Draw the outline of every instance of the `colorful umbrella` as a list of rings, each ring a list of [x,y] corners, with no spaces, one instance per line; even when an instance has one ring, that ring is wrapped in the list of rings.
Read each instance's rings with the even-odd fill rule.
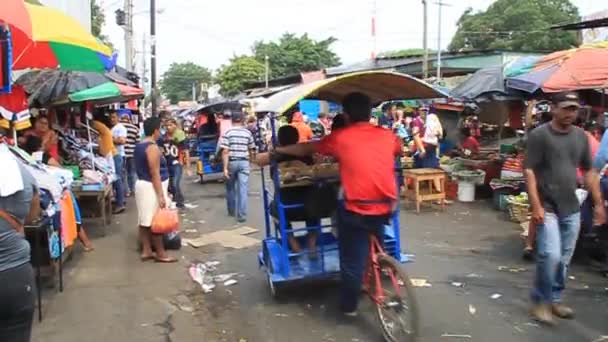
[[[123,84],[112,82],[108,82],[98,86],[68,95],[70,101],[75,102],[95,101],[97,102],[102,101],[110,103],[113,102],[125,102],[133,98],[142,98],[144,94],[143,89]]]
[[[608,88],[608,41],[578,48],[556,52],[535,60],[528,59],[529,66],[520,66],[507,71],[507,87],[533,93],[541,89],[544,93]]]
[[[3,4],[0,10],[0,23],[8,24],[12,32],[13,70],[17,70],[33,68],[60,68],[66,70],[91,71],[103,71],[112,67],[115,59],[110,48],[101,43],[73,18],[58,10],[42,6],[26,4],[21,0],[2,0]]]

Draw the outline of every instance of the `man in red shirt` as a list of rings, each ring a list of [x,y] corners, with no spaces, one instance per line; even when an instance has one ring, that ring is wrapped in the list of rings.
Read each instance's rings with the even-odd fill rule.
[[[394,167],[396,158],[401,152],[401,143],[398,137],[389,130],[369,124],[372,106],[369,97],[361,93],[350,93],[343,101],[343,109],[350,125],[327,136],[320,141],[300,144],[277,148],[276,153],[291,155],[301,157],[318,153],[334,157],[339,163],[341,180],[344,191],[344,208],[340,210],[338,224],[340,251],[341,277],[341,310],[349,316],[356,315],[363,274],[369,252],[369,234],[375,234],[380,237],[385,224],[387,224],[397,202],[397,191]]]

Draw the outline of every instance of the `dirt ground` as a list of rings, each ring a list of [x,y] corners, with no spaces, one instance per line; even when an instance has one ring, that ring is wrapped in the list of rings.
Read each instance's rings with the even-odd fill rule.
[[[259,245],[243,249],[226,248],[216,244],[197,249],[187,246],[174,253],[181,260],[176,264],[141,263],[136,248],[136,209],[132,198],[127,213],[114,217],[114,223],[108,236],[101,237],[99,228],[92,223],[86,226],[93,237],[96,251],[85,254],[78,248],[66,266],[64,293],[45,287],[43,294],[43,321],[35,324],[33,342],[104,342],[108,341],[143,342],[233,341],[237,342],[336,341],[382,341],[368,302],[363,302],[360,317],[352,321],[344,321],[336,310],[338,292],[335,283],[297,284],[288,288],[280,302],[271,298],[263,270],[258,267],[257,254]],[[485,201],[472,204],[455,204],[442,211],[426,207],[419,216],[410,209],[401,211],[402,250],[415,256],[415,261],[404,266],[411,277],[427,279],[431,287],[416,289],[421,315],[422,341],[489,341],[496,342],[519,341],[608,341],[608,280],[592,272],[586,265],[574,263],[571,274],[575,279],[569,281],[566,299],[577,311],[577,320],[563,321],[555,328],[540,327],[529,319],[527,309],[534,264],[522,262],[518,225],[508,222]],[[189,203],[197,207],[186,210],[182,219],[183,237],[194,238],[213,231],[234,229],[236,225],[225,213],[223,185],[216,183],[202,185],[184,179],[185,192]],[[204,293],[189,277],[187,269],[194,262],[219,261],[217,273],[238,273],[237,284],[227,287],[220,285],[210,293]],[[260,230],[250,237],[262,240],[264,228],[258,174],[254,173],[251,181],[249,226]],[[492,300],[494,294],[501,296]]]

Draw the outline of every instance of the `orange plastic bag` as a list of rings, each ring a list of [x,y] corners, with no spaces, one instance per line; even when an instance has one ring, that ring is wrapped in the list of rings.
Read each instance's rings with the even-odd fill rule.
[[[177,210],[167,209],[159,209],[153,218],[151,228],[152,233],[157,234],[165,234],[173,232],[179,230],[179,216]]]

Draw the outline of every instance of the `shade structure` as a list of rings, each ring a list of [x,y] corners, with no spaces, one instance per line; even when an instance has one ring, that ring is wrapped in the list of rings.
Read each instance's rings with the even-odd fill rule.
[[[119,102],[126,101],[130,99],[143,97],[143,89],[131,86],[113,82],[108,82],[98,86],[68,95],[70,102],[100,101],[98,100],[111,100],[115,102]]]
[[[548,55],[536,60],[532,60],[526,72],[521,73],[513,72],[507,75],[507,87],[517,89],[532,93],[541,90],[546,93],[592,89],[602,89],[608,87],[608,42],[603,42],[574,49],[559,51]]]
[[[476,72],[468,79],[450,91],[450,96],[457,99],[464,100],[478,101],[479,102],[495,100],[512,100],[521,98],[521,94],[518,92],[505,87],[505,80],[503,68],[502,66],[481,69]]]
[[[428,84],[418,79],[408,75],[393,72],[375,71],[353,73],[300,85],[280,92],[268,98],[268,100],[256,108],[256,112],[271,112],[282,114],[303,99],[311,99],[326,100],[339,103],[351,92],[360,92],[370,97],[372,103],[379,104],[386,101],[408,99],[426,99],[447,97],[447,95]]]
[[[26,4],[21,1],[12,0],[3,0],[0,9],[0,22],[8,25],[12,32],[13,70],[19,70],[33,68],[60,68],[66,70],[93,71],[103,71],[112,67],[115,62],[115,58],[110,48],[100,42],[73,18],[56,9],[37,5]],[[3,4],[7,1],[7,5]]]

